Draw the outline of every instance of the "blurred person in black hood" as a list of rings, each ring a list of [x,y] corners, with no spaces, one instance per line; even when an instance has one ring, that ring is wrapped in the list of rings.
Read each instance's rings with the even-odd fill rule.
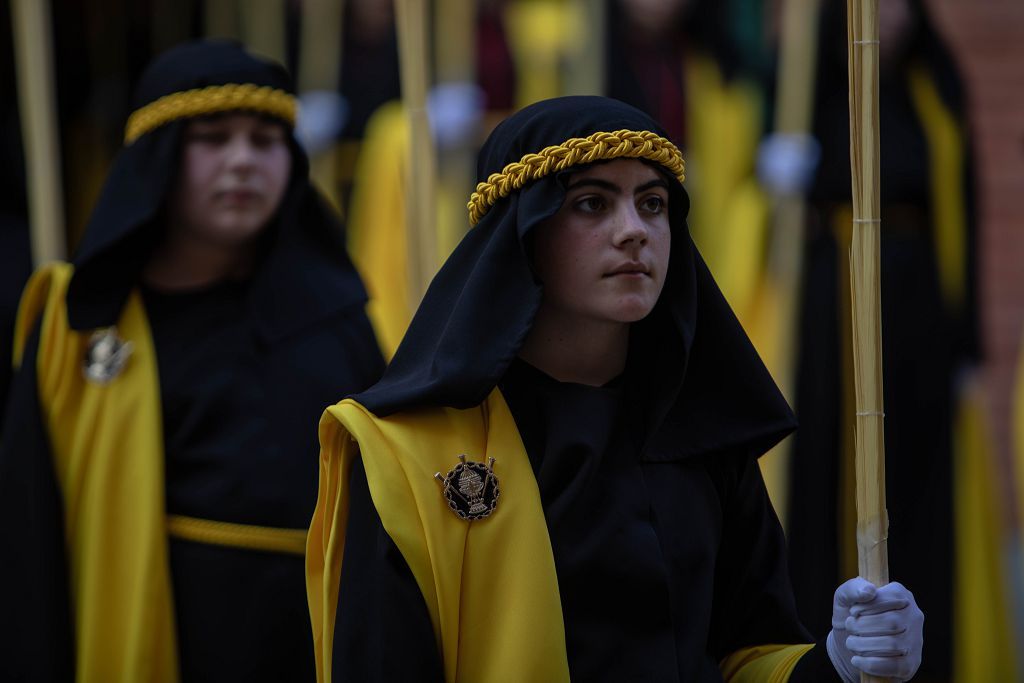
[[[951,55],[931,21],[924,3],[914,0],[888,0],[879,6],[880,54],[879,77],[881,271],[887,504],[890,523],[889,556],[890,570],[912,587],[929,616],[926,626],[927,649],[918,678],[926,680],[952,680],[956,624],[971,623],[953,615],[957,517],[953,455],[957,386],[980,356],[977,296],[975,183],[965,87]],[[821,163],[807,191],[809,205],[796,400],[802,426],[794,438],[787,530],[797,604],[802,620],[814,629],[828,624],[816,605],[831,592],[833,582],[856,566],[853,490],[853,423],[853,395],[847,254],[852,223],[845,3],[831,2],[823,7],[813,132],[821,148]]]
[[[718,289],[688,233],[683,156],[650,117],[619,101],[597,97],[567,97],[535,103],[497,126],[479,156],[477,189],[469,203],[471,229],[432,282],[386,374],[375,386],[328,409],[321,420],[321,488],[307,546],[307,582],[320,680],[392,681],[585,681],[857,680],[859,669],[904,679],[912,676],[921,655],[921,614],[908,590],[896,582],[880,589],[857,577],[841,585],[833,597],[833,630],[815,641],[796,618],[782,532],[765,490],[756,459],[795,427],[794,417]]]
[[[14,379],[0,457],[0,538],[9,551],[0,567],[3,602],[0,666],[3,680],[159,681],[188,680],[312,680],[314,659],[303,585],[303,540],[315,499],[317,465],[312,426],[325,401],[368,387],[384,367],[364,310],[366,294],[344,251],[339,224],[308,180],[308,163],[292,134],[297,108],[286,71],[230,42],[198,42],[178,46],[154,60],[142,77],[124,140],[73,263],[47,265],[33,276],[21,301],[15,344],[20,367]]]

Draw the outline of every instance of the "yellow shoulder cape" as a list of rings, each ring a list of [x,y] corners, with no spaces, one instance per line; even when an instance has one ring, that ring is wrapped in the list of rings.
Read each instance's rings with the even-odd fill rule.
[[[318,681],[331,682],[334,629],[348,515],[347,490],[353,459],[362,457],[370,494],[384,527],[406,560],[424,597],[442,658],[446,682],[493,683],[511,680],[569,682],[563,619],[554,560],[537,484],[514,420],[497,388],[482,405],[469,409],[427,409],[378,418],[350,398],[326,410],[320,424],[321,455],[319,496],[307,543],[307,590],[313,628]],[[451,470],[462,453],[472,462],[495,458],[494,470],[502,492],[492,516],[468,523],[450,512],[434,473]],[[723,673],[732,681],[784,681],[810,645],[771,645],[742,649],[722,662]]]
[[[177,681],[179,676],[170,578],[168,569],[163,457],[163,442],[156,362],[148,324],[138,293],[133,291],[117,324],[117,336],[133,345],[132,353],[121,374],[105,385],[85,380],[83,364],[91,334],[69,329],[64,295],[73,270],[69,264],[55,264],[39,270],[28,283],[16,322],[15,364],[19,364],[26,340],[42,315],[36,371],[42,418],[50,440],[56,477],[62,494],[76,650],[75,672],[77,681]]]

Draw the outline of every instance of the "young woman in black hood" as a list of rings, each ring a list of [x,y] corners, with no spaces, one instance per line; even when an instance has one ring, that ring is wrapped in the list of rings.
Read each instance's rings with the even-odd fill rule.
[[[920,658],[922,616],[908,590],[895,583],[879,589],[855,578],[835,592],[832,632],[815,645],[796,617],[786,566],[783,536],[760,475],[757,458],[795,427],[795,420],[689,239],[682,155],[646,114],[604,97],[572,97],[539,102],[510,117],[494,131],[479,157],[477,190],[469,203],[472,228],[432,283],[388,371],[377,385],[328,409],[322,419],[320,495],[307,546],[308,588],[320,680],[545,681],[590,680],[671,681],[856,679],[858,669],[908,679]]]
[[[316,442],[309,430],[325,403],[342,393],[363,390],[378,378],[384,367],[364,310],[366,294],[343,249],[339,225],[308,180],[308,163],[292,134],[297,108],[286,71],[230,42],[199,42],[176,47],[154,61],[143,76],[120,150],[73,264],[52,264],[35,274],[21,302],[16,349],[20,367],[13,386],[0,455],[0,539],[7,551],[0,567],[0,679],[14,680],[147,681],[202,680],[311,680],[315,674],[308,613],[303,597],[303,550],[316,490]]]

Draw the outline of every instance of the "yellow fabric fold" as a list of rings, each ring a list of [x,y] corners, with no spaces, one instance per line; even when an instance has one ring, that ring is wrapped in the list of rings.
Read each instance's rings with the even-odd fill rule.
[[[133,344],[133,352],[121,374],[106,385],[86,381],[82,369],[91,331],[77,332],[68,328],[65,294],[73,270],[68,264],[53,264],[35,273],[27,288],[17,323],[16,358],[20,359],[26,338],[42,310],[37,372],[40,405],[52,448],[56,477],[62,494],[76,649],[76,680],[82,683],[120,681],[176,681],[179,677],[176,639],[165,527],[163,440],[155,356],[146,316],[138,292],[131,293],[117,326],[118,337]]]
[[[408,273],[409,260],[404,195],[409,129],[401,102],[392,102],[381,106],[369,120],[355,175],[348,224],[348,251],[369,293],[367,311],[386,360],[393,356],[411,320],[415,303],[411,301],[411,286]]]
[[[954,426],[953,457],[955,553],[954,580],[954,681],[1019,681],[1013,617],[1010,611],[1012,587],[1004,562],[1005,544],[1010,534],[1004,521],[1007,517],[999,489],[994,449],[985,417],[982,389],[977,378],[972,378],[961,394]]]
[[[361,453],[371,496],[385,529],[404,556],[425,599],[438,642],[447,682],[490,683],[513,680],[557,682],[569,680],[562,614],[554,561],[537,485],[515,423],[498,389],[481,406],[467,410],[431,409],[378,418],[350,399],[328,409],[320,422],[321,474],[318,502],[310,528],[307,550],[307,589],[313,626],[319,682],[331,681],[333,634],[348,512],[347,489],[352,460]],[[494,457],[501,494],[496,510],[486,519],[467,523],[450,512],[434,474],[451,470],[462,453],[472,462]]]
[[[720,664],[723,679],[728,683],[783,683],[788,681],[799,659],[813,648],[814,644],[783,645],[772,644],[743,648],[726,657]]]
[[[961,312],[965,304],[967,276],[967,210],[964,189],[966,167],[963,135],[954,116],[943,103],[934,82],[922,68],[915,68],[910,71],[909,88],[916,112],[920,118],[926,139],[929,156],[931,215],[934,233],[933,237],[940,283],[944,299],[952,310]]]

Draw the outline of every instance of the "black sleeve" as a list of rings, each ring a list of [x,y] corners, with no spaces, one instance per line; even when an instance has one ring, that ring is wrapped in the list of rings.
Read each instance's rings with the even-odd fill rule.
[[[3,559],[0,563],[0,681],[69,681],[73,679],[74,651],[67,565],[65,556],[63,510],[48,440],[40,409],[36,377],[36,362],[39,333],[37,328],[27,343],[21,366],[13,381],[0,444],[0,546],[3,550]]]
[[[350,479],[349,515],[341,573],[333,649],[333,676],[335,680],[371,683],[397,681],[414,683],[444,681],[443,669],[426,603],[412,573],[399,550],[385,530],[372,501],[361,460],[355,459]]]
[[[743,647],[765,644],[810,643],[813,639],[798,619],[787,566],[784,534],[770,500],[756,459],[742,456],[720,473],[720,489],[723,493],[723,528],[717,563],[713,612],[709,645],[713,653],[720,659]],[[822,639],[812,651],[803,656],[791,680],[841,681],[828,657]],[[820,609],[831,610],[831,605],[825,604]]]

